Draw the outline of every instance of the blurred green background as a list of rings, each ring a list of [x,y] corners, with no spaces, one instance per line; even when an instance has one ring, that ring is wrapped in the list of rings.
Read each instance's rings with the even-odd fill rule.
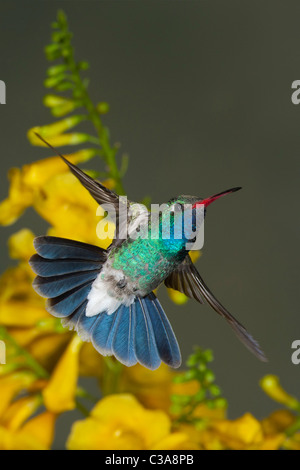
[[[94,101],[109,101],[112,111],[103,119],[111,131],[112,139],[121,143],[121,151],[130,153],[130,165],[124,183],[130,199],[137,201],[150,194],[153,202],[164,202],[178,194],[191,194],[205,197],[234,186],[242,186],[243,190],[210,206],[206,219],[204,252],[197,265],[202,276],[218,298],[249,330],[261,344],[270,361],[263,365],[244,348],[224,321],[208,306],[202,306],[193,301],[183,306],[173,305],[162,288],[159,296],[175,329],[185,361],[194,344],[213,349],[215,358],[213,365],[217,380],[229,402],[229,416],[233,418],[249,411],[261,418],[276,407],[259,388],[258,381],[266,373],[278,373],[285,388],[299,397],[300,366],[291,363],[291,342],[300,338],[299,301],[299,204],[300,107],[291,103],[292,82],[300,78],[300,1],[186,1],[32,1],[0,0],[0,77],[7,85],[7,105],[0,105],[0,153],[1,157],[0,198],[5,199],[8,189],[7,173],[9,169],[50,155],[46,149],[31,147],[26,138],[26,132],[31,126],[51,123],[54,119],[42,104],[47,63],[42,49],[50,40],[50,24],[55,18],[58,7],[65,10],[73,33],[77,59],[89,61],[90,92]],[[39,234],[45,233],[46,225],[31,209],[15,225],[0,229],[1,254],[1,272],[10,264],[6,244],[8,236],[26,225]],[[100,160],[94,159],[90,165],[99,171],[103,168]],[[63,445],[58,433],[56,447]]]

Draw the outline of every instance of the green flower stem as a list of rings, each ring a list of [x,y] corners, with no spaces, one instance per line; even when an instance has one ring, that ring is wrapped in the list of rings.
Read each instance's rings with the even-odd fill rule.
[[[90,413],[89,414],[89,410],[76,399],[75,401],[76,405],[76,408],[86,417],[88,417]]]
[[[121,174],[116,162],[117,146],[112,147],[110,143],[109,132],[103,125],[98,112],[91,99],[88,93],[85,85],[81,78],[78,65],[75,60],[73,47],[70,44],[69,48],[69,52],[63,59],[66,65],[71,72],[71,75],[76,88],[80,93],[82,102],[88,112],[89,117],[95,128],[98,135],[98,139],[102,149],[102,156],[109,170],[109,176],[114,179],[116,185],[115,189],[118,194],[125,194],[124,188],[121,179]],[[63,34],[68,35],[69,33],[66,19],[63,26]]]

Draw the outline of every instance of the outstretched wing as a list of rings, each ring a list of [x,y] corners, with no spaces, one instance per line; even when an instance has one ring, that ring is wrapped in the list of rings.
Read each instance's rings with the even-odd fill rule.
[[[126,227],[129,222],[128,218],[129,202],[125,203],[118,195],[85,173],[78,167],[67,160],[64,156],[59,155],[68,166],[73,174],[89,192],[99,205],[108,204],[113,207],[116,223],[116,229],[113,244],[114,245],[122,241],[126,238]]]
[[[38,134],[35,135],[41,140],[59,156],[60,156],[74,175],[89,192],[99,205],[108,204],[113,207],[116,218],[116,232],[111,246],[116,246],[123,242],[127,237],[128,233],[130,233],[130,226],[131,222],[136,221],[140,215],[140,220],[143,216],[143,211],[140,213],[137,205],[134,204],[136,210],[130,211],[132,203],[126,199],[121,198],[113,191],[107,188],[99,182],[85,173],[78,167],[69,161],[50,144]]]
[[[187,256],[181,265],[175,270],[169,276],[165,281],[165,286],[175,289],[196,300],[203,304],[203,297],[214,310],[226,320],[235,332],[237,336],[248,349],[260,360],[266,362],[267,358],[257,342],[235,318],[216,298],[207,286],[192,262],[190,257],[188,254]]]
[[[190,298],[197,300],[199,303],[204,304],[204,301],[199,288],[198,277],[198,273],[188,254],[183,262],[166,278],[165,283],[166,287],[175,289],[183,293]]]

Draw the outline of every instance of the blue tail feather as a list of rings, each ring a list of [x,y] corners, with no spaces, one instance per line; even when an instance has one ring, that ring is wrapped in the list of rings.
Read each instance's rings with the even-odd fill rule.
[[[37,276],[33,282],[33,286],[35,289],[41,296],[49,298],[54,298],[59,296],[90,281],[94,281],[97,276],[99,272],[99,269],[95,271],[86,271],[62,275],[60,276],[45,277]]]
[[[134,365],[138,362],[135,351],[135,338],[136,322],[136,318],[131,305],[130,304],[129,308],[123,308],[121,312],[119,313],[120,317],[117,329],[114,338],[112,346],[113,353],[117,359],[121,362],[125,363],[129,367]]]
[[[77,331],[79,325],[85,315],[86,306],[88,301],[86,299],[84,302],[80,304],[78,308],[70,315],[61,319],[62,326],[71,329],[69,330],[73,330]]]
[[[153,293],[152,293],[144,299],[148,306],[151,305],[151,317],[153,329],[155,334],[155,338],[160,357],[166,363],[172,367],[176,368],[180,366],[181,362],[181,356],[179,347],[174,333],[170,323],[159,301]]]
[[[156,369],[160,365],[161,361],[158,352],[155,340],[154,332],[152,327],[151,316],[151,309],[148,310],[147,305],[144,299],[138,298],[136,302],[132,305],[136,307],[136,328],[135,345],[136,355],[139,362],[146,367],[152,369]]]
[[[90,317],[87,317],[85,314],[80,316],[77,323],[76,327],[76,331],[83,341],[91,341],[91,338],[99,319],[98,315]]]
[[[112,345],[115,335],[121,316],[123,305],[117,311],[110,315],[103,313],[100,314],[100,317],[93,331],[92,336],[92,343],[97,351],[101,354],[105,356],[113,354]]]
[[[106,251],[96,246],[72,240],[49,236],[43,236],[41,237],[37,237],[34,241],[34,246],[38,254],[44,258],[56,260],[59,259],[68,259],[72,258],[86,260],[92,260],[102,262],[104,262],[106,258]]]
[[[90,291],[92,282],[89,282],[83,285],[57,297],[46,301],[46,308],[49,313],[56,317],[61,318],[67,317],[74,313],[77,308],[85,301]]]
[[[34,272],[38,275],[42,277],[49,277],[62,275],[67,274],[76,273],[79,271],[84,271],[97,270],[102,265],[99,265],[99,261],[88,260],[74,259],[60,259],[54,260],[42,258],[40,255],[36,254],[31,257],[31,258],[29,263]]]

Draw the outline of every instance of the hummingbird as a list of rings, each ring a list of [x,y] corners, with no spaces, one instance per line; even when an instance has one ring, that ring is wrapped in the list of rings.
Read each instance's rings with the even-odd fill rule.
[[[33,282],[33,286],[37,293],[46,299],[46,310],[55,317],[61,318],[63,326],[76,331],[83,341],[90,341],[96,350],[103,356],[114,356],[120,362],[129,367],[138,363],[151,370],[157,369],[162,362],[173,368],[178,368],[181,364],[181,353],[174,331],[154,291],[163,283],[168,288],[174,289],[197,301],[202,304],[206,302],[222,317],[227,321],[243,344],[261,361],[267,361],[266,357],[259,345],[241,324],[217,299],[203,280],[191,259],[189,242],[197,229],[197,211],[202,210],[201,224],[208,206],[219,198],[237,191],[242,188],[235,187],[206,198],[184,195],[170,199],[158,220],[158,232],[156,237],[148,236],[151,229],[151,222],[148,211],[129,210],[135,204],[122,198],[70,162],[39,135],[41,140],[60,156],[73,174],[88,191],[100,206],[107,204],[114,208],[116,215],[116,228],[113,241],[107,249],[74,240],[50,236],[39,236],[33,241],[36,252],[28,262],[37,276]],[[174,228],[177,222],[184,226],[182,214],[189,212],[190,229],[183,231],[183,236],[176,237]],[[170,217],[170,233],[168,237],[162,237],[162,226],[167,213]]]

